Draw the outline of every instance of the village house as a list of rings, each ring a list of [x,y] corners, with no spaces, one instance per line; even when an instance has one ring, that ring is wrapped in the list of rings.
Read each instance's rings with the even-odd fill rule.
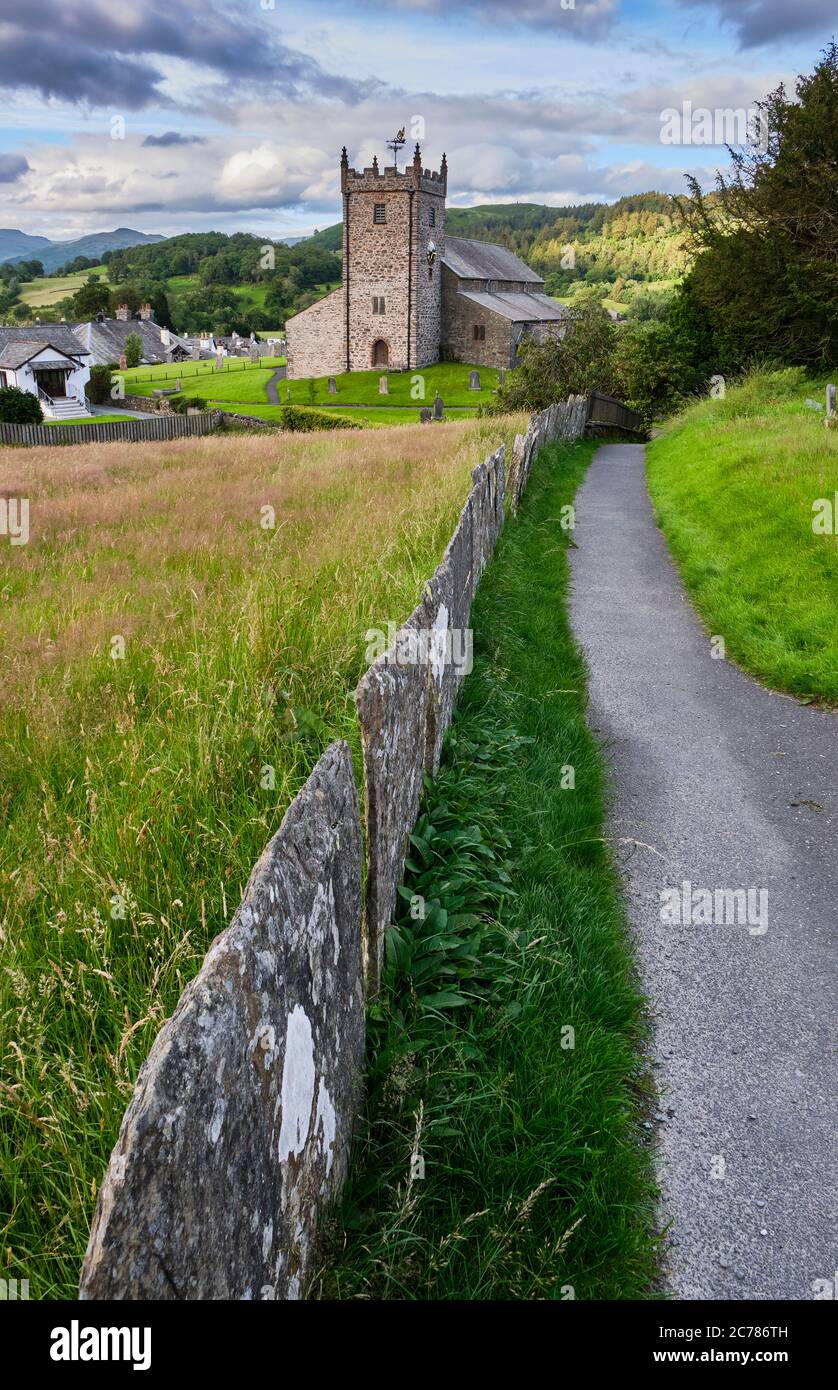
[[[377,159],[360,173],[350,167],[345,147],[340,161],[343,205],[343,280],[342,287],[286,321],[288,377],[320,376],[379,367],[400,370],[419,368],[444,360],[496,367],[514,367],[521,342],[563,332],[568,311],[544,293],[544,281],[512,252],[503,246],[446,235],[447,158],[443,155],[440,171],[424,170],[418,143],[412,163],[401,173],[396,165],[379,170]]]
[[[47,324],[24,327],[0,327],[0,386],[16,388],[34,395],[39,399],[44,416],[50,419],[73,418],[89,415],[84,391],[90,376],[91,354],[80,344],[67,324]]]
[[[151,304],[143,304],[138,314],[131,317],[127,305],[119,306],[113,319],[100,315],[94,320],[73,325],[73,332],[82,348],[90,355],[91,363],[97,365],[118,364],[126,349],[125,344],[130,334],[136,334],[140,339],[142,347],[141,363],[150,364],[182,361],[190,356],[190,345],[188,341],[153,321]]]

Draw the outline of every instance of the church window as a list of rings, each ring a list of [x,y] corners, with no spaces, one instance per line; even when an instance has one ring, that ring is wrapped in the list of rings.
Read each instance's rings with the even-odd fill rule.
[[[429,226],[436,226],[436,210],[433,206],[429,210]]]
[[[373,220],[375,224],[386,224],[386,205],[381,203],[376,203],[374,206],[374,213]]]
[[[474,341],[485,341],[485,324],[473,324],[473,335]]]
[[[373,314],[380,315],[385,313],[385,298],[382,296],[373,296],[372,303],[372,310]]]

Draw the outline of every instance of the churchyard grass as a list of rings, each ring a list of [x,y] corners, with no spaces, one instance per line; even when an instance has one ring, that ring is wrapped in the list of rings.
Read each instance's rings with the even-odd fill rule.
[[[327,742],[345,736],[359,758],[353,691],[366,663],[366,632],[406,618],[448,542],[477,462],[524,425],[519,418],[365,433],[217,437],[136,444],[5,450],[0,453],[0,495],[30,498],[29,544],[13,547],[0,539],[0,767],[0,1057],[0,1199],[4,1277],[28,1278],[32,1298],[73,1297],[97,1190],[140,1064],[213,937],[228,924],[254,863]]]
[[[809,381],[799,369],[753,374],[741,385],[729,387],[724,399],[704,399],[670,422],[648,450],[648,479],[656,514],[685,583],[710,634],[724,638],[725,655],[769,686],[807,700],[838,704],[838,430],[824,429],[824,414],[806,406],[807,397],[825,403],[825,382]],[[818,499],[828,502],[832,533],[815,533]]]
[[[652,1156],[642,1129],[649,1083],[639,1055],[646,1013],[636,985],[617,877],[604,836],[605,776],[602,754],[586,723],[586,670],[568,624],[568,535],[559,525],[596,445],[554,446],[539,455],[519,517],[508,523],[473,607],[475,670],[465,681],[436,782],[428,785],[411,846],[401,912],[388,937],[384,986],[370,1013],[366,1109],[344,1205],[329,1228],[317,1292],[342,1299],[493,1300],[635,1299],[652,1297],[656,1260]]]

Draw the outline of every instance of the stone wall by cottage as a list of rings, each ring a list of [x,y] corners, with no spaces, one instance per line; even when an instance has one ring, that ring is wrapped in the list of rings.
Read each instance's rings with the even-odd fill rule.
[[[344,1180],[363,1059],[364,1009],[361,940],[361,845],[357,795],[348,745],[335,742],[321,758],[256,867],[230,927],[215,940],[197,977],[187,987],[171,1019],[163,1026],[142,1069],[102,1186],[81,1279],[80,1296],[87,1299],[290,1299],[302,1295],[313,1250],[319,1209],[334,1197]]]
[[[311,377],[340,374],[345,368],[344,339],[343,334],[345,301],[343,289],[338,289],[286,321],[287,374],[289,378]]]

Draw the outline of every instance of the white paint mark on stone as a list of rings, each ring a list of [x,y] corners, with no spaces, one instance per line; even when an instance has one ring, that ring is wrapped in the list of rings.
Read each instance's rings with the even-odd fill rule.
[[[301,1005],[296,1005],[288,1018],[281,1092],[282,1118],[278,1149],[279,1161],[284,1161],[292,1154],[300,1154],[308,1139],[315,1085],[314,1046],[310,1021]]]
[[[212,1118],[208,1130],[208,1136],[212,1145],[216,1144],[220,1136],[226,1110],[226,1103],[220,1096],[216,1101],[214,1108]]]
[[[323,1144],[327,1162],[327,1176],[331,1171],[334,1159],[334,1145],[336,1134],[336,1114],[330,1095],[324,1081],[321,1079],[318,1097],[317,1112],[315,1124],[315,1130],[322,1124]]]
[[[273,1221],[269,1220],[266,1224],[263,1230],[262,1249],[262,1256],[264,1261],[269,1260],[273,1242]]]
[[[430,661],[432,673],[437,684],[441,684],[444,675],[446,654],[446,637],[448,626],[449,612],[445,604],[441,603],[435,618],[432,633],[430,648]]]

